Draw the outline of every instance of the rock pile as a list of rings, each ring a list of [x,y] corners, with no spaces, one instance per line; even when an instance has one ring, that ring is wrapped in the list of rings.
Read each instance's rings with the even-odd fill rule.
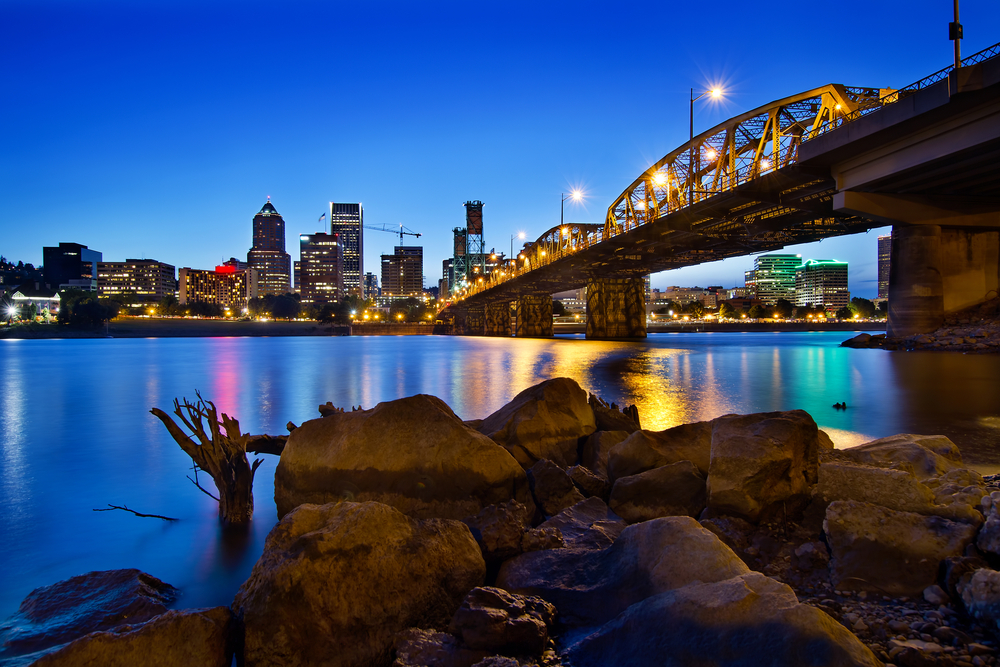
[[[945,325],[933,332],[915,335],[903,338],[887,338],[885,334],[875,335],[861,334],[843,342],[842,346],[854,348],[879,348],[893,350],[904,350],[959,351],[969,353],[1000,353],[1000,299],[995,298],[985,303],[946,317]]]
[[[530,388],[484,420],[464,422],[434,396],[414,396],[351,412],[331,410],[291,431],[276,473],[275,497],[281,519],[266,541],[263,554],[229,609],[164,612],[171,590],[154,585],[151,605],[140,618],[90,622],[94,627],[55,633],[49,645],[35,644],[29,622],[45,592],[35,592],[1,631],[7,652],[39,659],[38,664],[120,664],[99,657],[114,651],[134,658],[140,650],[172,655],[179,632],[198,638],[188,649],[197,652],[162,664],[223,664],[236,645],[247,665],[370,665],[384,667],[486,667],[726,664],[812,665],[993,666],[1000,607],[1000,507],[1000,487],[963,466],[957,446],[941,436],[899,435],[839,451],[805,411],[726,416],[658,431],[641,430],[634,407],[622,412],[587,394],[571,380],[560,378]]]

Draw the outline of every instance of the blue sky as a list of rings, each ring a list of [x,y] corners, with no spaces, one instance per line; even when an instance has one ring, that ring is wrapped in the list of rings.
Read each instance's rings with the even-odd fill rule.
[[[336,2],[0,0],[0,124],[5,130],[0,156],[4,209],[0,222],[0,253],[11,259],[40,263],[42,246],[70,240],[100,250],[107,261],[149,256],[175,265],[208,268],[231,256],[244,257],[250,245],[252,217],[269,196],[288,224],[288,251],[297,259],[297,235],[321,230],[316,221],[329,201],[362,201],[368,224],[404,225],[423,234],[427,284],[439,279],[441,262],[451,251],[451,228],[465,224],[463,201],[483,200],[486,246],[506,252],[512,235],[523,230],[531,240],[558,222],[560,194],[578,186],[588,193],[585,205],[566,204],[567,221],[600,222],[608,206],[647,166],[687,140],[688,89],[724,85],[726,100],[696,105],[696,133],[769,101],[828,83],[901,87],[949,64],[952,56],[946,30],[953,10],[951,0],[812,3],[779,6],[756,3],[482,2]],[[875,296],[876,232],[787,249],[807,257],[849,260],[854,295]],[[1000,41],[1000,4],[993,0],[963,0],[965,56]],[[653,275],[653,286],[740,284],[752,257]],[[365,269],[378,273],[378,254],[391,251],[398,238],[375,231],[365,233]]]

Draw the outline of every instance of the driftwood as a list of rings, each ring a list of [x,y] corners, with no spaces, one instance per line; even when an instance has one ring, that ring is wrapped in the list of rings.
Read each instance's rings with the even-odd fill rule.
[[[631,433],[641,428],[638,408],[634,405],[624,406],[620,409],[614,402],[610,404],[594,394],[589,394],[588,402],[594,411],[598,426],[598,430],[624,430]]]
[[[318,406],[318,410],[322,417],[326,417],[335,414],[345,413],[345,409],[336,407],[329,401],[325,404]],[[360,405],[356,407],[352,406],[351,409],[352,412],[362,411],[362,406]],[[290,428],[289,431],[294,430]]]
[[[149,514],[141,513],[131,509],[126,506],[119,506],[108,504],[108,508],[98,508],[91,510],[97,512],[104,512],[108,511],[121,510],[129,512],[138,517],[149,518],[155,518],[167,521],[177,521],[180,519],[154,514]]]
[[[271,454],[280,456],[284,448],[287,441],[287,436],[273,436],[264,434],[262,435],[254,435],[248,436],[246,451],[250,453],[259,454]]]
[[[251,520],[253,512],[252,484],[255,472],[263,460],[257,458],[251,466],[246,455],[250,434],[241,434],[238,420],[223,413],[219,422],[216,406],[210,401],[203,400],[199,392],[195,392],[198,399],[193,405],[184,397],[183,404],[174,399],[174,413],[193,434],[187,435],[166,412],[155,407],[150,410],[164,425],[183,451],[191,457],[197,467],[211,476],[218,490],[219,516],[225,523],[246,524]]]

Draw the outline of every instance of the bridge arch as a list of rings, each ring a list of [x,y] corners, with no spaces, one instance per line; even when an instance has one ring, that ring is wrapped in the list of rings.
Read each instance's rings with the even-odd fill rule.
[[[717,193],[721,193],[797,161],[798,148],[802,141],[853,114],[894,100],[890,89],[846,87],[839,84],[830,84],[774,101],[723,122],[682,145],[651,166],[629,186],[608,208],[603,232],[604,238],[610,238],[674,212]]]

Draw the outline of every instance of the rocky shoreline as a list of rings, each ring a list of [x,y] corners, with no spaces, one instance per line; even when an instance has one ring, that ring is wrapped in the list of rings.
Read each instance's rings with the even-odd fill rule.
[[[888,338],[886,334],[872,335],[863,333],[843,342],[841,346],[853,348],[916,351],[953,351],[977,354],[1000,353],[1000,299],[995,298],[981,305],[954,314],[946,318],[945,325],[931,333],[919,334],[903,338]]]
[[[170,610],[179,593],[168,584],[136,570],[97,571],[33,591],[0,627],[0,665],[231,665],[325,665],[399,667],[491,667],[707,664],[957,666],[996,665],[1000,595],[1000,481],[965,468],[956,445],[943,436],[897,435],[839,451],[804,411],[733,415],[656,432],[641,429],[637,411],[605,404],[569,379],[557,378],[529,388],[485,420],[463,421],[435,396],[418,395],[348,412],[321,405],[322,417],[291,428],[274,477],[279,522],[268,537],[261,557],[229,608]]]

